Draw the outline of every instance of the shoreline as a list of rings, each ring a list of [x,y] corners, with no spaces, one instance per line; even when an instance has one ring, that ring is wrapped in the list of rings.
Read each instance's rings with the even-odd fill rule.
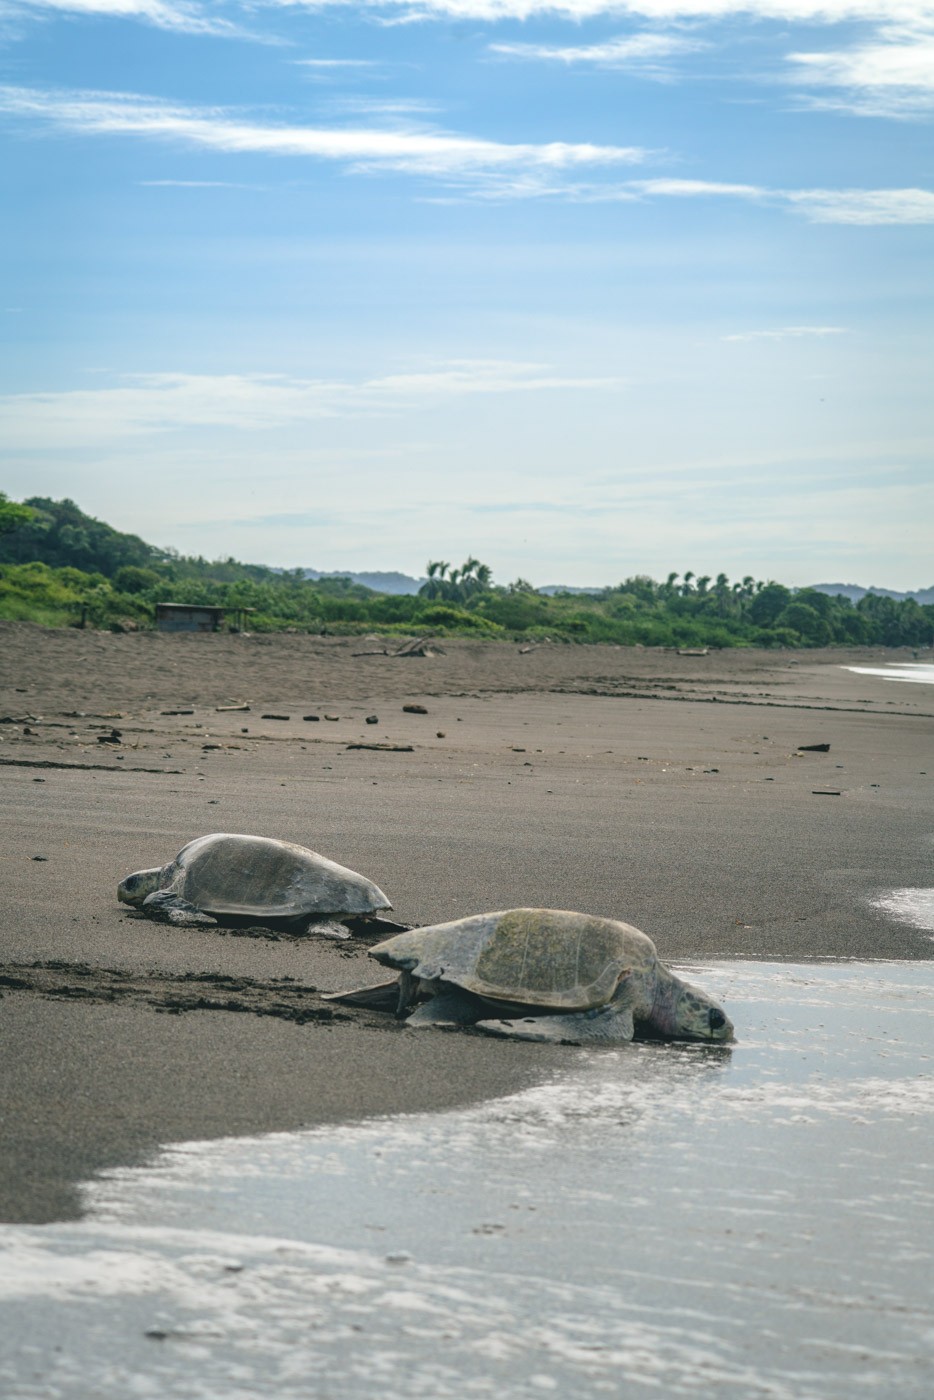
[[[508,644],[444,640],[445,655],[403,660],[351,656],[360,638],[148,637],[51,631],[6,623],[0,707],[0,768],[5,786],[4,865],[9,874],[0,929],[0,1048],[9,1082],[0,1149],[0,1220],[39,1221],[79,1216],[78,1184],[101,1169],[142,1160],[164,1142],[266,1131],[458,1105],[513,1091],[561,1071],[567,1048],[491,1040],[476,1034],[407,1031],[362,1013],[292,1022],[274,1009],[283,988],[333,990],[371,979],[364,942],[255,937],[150,924],[116,903],[116,883],[131,870],[168,861],[188,838],[212,830],[248,831],[295,840],[368,875],[387,891],[401,920],[418,924],[527,903],[621,916],[652,935],[665,961],[934,958],[934,939],[870,906],[872,896],[892,887],[929,887],[934,692],[844,670],[861,659],[904,661],[905,652],[721,653],[698,657],[603,646],[544,646],[524,655]]]

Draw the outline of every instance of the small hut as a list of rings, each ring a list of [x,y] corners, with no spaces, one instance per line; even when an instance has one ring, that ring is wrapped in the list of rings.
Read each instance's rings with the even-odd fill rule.
[[[215,632],[219,630],[226,611],[223,607],[203,605],[167,603],[156,603],[155,608],[155,619],[158,630],[163,631]]]

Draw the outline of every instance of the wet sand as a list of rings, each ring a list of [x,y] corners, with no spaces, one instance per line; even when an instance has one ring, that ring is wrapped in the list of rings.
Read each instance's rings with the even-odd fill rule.
[[[215,829],[295,839],[366,874],[388,892],[400,920],[423,923],[521,903],[569,907],[626,918],[651,933],[665,959],[932,958],[934,941],[921,930],[885,917],[869,900],[894,887],[931,885],[934,693],[842,669],[911,659],[911,652],[724,653],[693,657],[652,650],[544,645],[524,654],[516,646],[444,640],[444,656],[399,658],[354,654],[384,645],[359,638],[121,635],[57,631],[0,623],[0,775],[3,781],[0,1048],[5,1078],[0,1139],[0,1219],[30,1222],[79,1214],[77,1183],[104,1167],[141,1160],[161,1142],[290,1128],[405,1110],[450,1107],[537,1083],[561,1063],[562,1047],[493,1042],[477,1034],[412,1033],[374,1014],[327,1006],[319,992],[376,979],[362,938],[347,943],[152,925],[115,901],[116,882],[129,871],[167,861],[191,837]],[[830,743],[830,752],[801,752],[800,745]]]

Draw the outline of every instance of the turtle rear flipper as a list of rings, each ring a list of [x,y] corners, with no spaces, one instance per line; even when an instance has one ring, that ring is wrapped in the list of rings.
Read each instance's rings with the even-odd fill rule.
[[[399,993],[399,980],[395,978],[390,981],[370,986],[323,994],[321,1000],[365,1008],[395,1012],[398,1003]]]
[[[415,1028],[421,1028],[429,1026],[467,1026],[476,1024],[483,1012],[483,1008],[478,998],[457,988],[452,987],[420,1003],[412,1013],[406,1017],[404,1025]]]
[[[410,931],[413,925],[388,918],[378,913],[348,916],[344,921],[354,937],[384,939],[391,934]]]
[[[612,1004],[590,1011],[561,1015],[517,1017],[508,1019],[479,1021],[476,1028],[495,1036],[577,1045],[592,1044],[613,1044],[633,1040],[634,1024],[631,1009]]]
[[[349,929],[340,919],[314,918],[310,920],[299,921],[304,927],[306,932],[338,941],[348,939],[352,936]]]

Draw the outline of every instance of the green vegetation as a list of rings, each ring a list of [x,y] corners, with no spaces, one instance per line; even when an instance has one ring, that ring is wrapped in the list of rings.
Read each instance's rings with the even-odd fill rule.
[[[0,535],[3,535],[24,525],[33,518],[33,512],[27,505],[10,502],[5,493],[0,492]]]
[[[458,569],[452,569],[448,563],[440,561],[432,561],[427,564],[427,579],[418,592],[421,596],[431,599],[442,599],[456,603],[466,603],[480,593],[489,590],[492,584],[492,572],[490,567],[471,557]]]
[[[33,498],[19,506],[0,493],[0,618],[27,620],[50,626],[81,625],[119,629],[153,627],[155,602],[209,604],[232,610],[250,609],[248,626],[255,631],[293,630],[317,633],[414,633],[686,647],[873,645],[934,645],[934,606],[869,594],[857,603],[808,589],[794,591],[778,583],[673,573],[662,583],[638,575],[596,594],[539,594],[522,578],[505,587],[494,585],[490,568],[471,557],[459,568],[431,560],[419,595],[381,594],[342,578],[308,581],[301,570],[281,571],[233,560],[209,561],[158,548],[85,515],[73,502]]]

